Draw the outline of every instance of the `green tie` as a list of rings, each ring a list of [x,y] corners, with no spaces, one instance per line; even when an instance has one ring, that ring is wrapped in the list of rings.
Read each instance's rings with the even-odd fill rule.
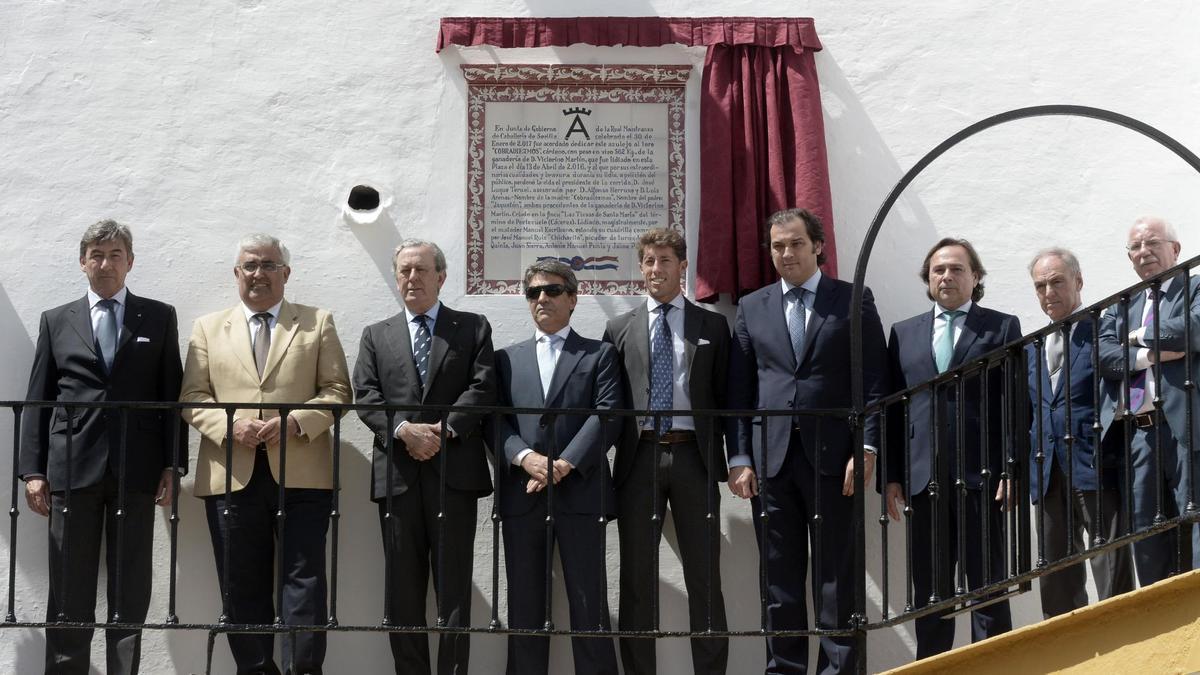
[[[946,325],[936,345],[935,352],[935,359],[939,374],[948,369],[953,356],[954,348],[954,321],[966,312],[956,310],[943,312],[938,316],[945,321]]]

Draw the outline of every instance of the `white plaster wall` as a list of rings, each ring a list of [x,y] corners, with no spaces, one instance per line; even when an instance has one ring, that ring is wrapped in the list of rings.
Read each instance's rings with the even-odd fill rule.
[[[842,276],[849,277],[868,223],[894,181],[936,143],[972,122],[1013,107],[1051,103],[1093,104],[1142,119],[1200,150],[1195,111],[1200,104],[1200,9],[1192,2],[1065,2],[1047,6],[1015,0],[915,3],[663,0],[343,3],[247,0],[181,3],[112,0],[0,3],[0,223],[11,252],[0,279],[0,399],[22,398],[40,311],[83,294],[75,251],[82,229],[101,217],[115,217],[134,226],[137,260],[129,287],[178,306],[184,341],[193,318],[236,301],[230,270],[233,244],[242,233],[261,229],[279,234],[294,251],[291,299],[333,309],[351,362],[362,327],[398,310],[387,254],[404,235],[436,239],[446,248],[452,269],[442,299],[491,317],[498,347],[527,336],[529,325],[521,299],[463,297],[465,90],[457,66],[466,61],[695,63],[697,69],[689,90],[688,213],[692,242],[697,213],[699,49],[600,49],[587,47],[501,52],[488,48],[433,50],[440,16],[677,15],[798,15],[814,17],[826,50],[818,54]],[[915,271],[926,248],[938,235],[955,234],[975,240],[989,270],[987,305],[1019,314],[1028,328],[1041,323],[1024,268],[1034,249],[1057,242],[1076,249],[1085,267],[1085,302],[1097,299],[1135,280],[1121,249],[1125,230],[1136,215],[1155,212],[1177,223],[1187,257],[1200,250],[1200,228],[1195,225],[1200,183],[1184,164],[1133,132],[1083,119],[1047,119],[1011,124],[971,140],[935,164],[902,198],[879,239],[868,275],[886,324],[927,308]],[[346,421],[339,619],[346,625],[378,622],[381,557],[374,507],[366,500],[368,437],[356,421]],[[187,496],[181,509],[179,617],[184,623],[215,621],[220,604],[200,501]],[[727,497],[722,522],[725,589],[732,627],[753,629],[758,622],[756,559],[748,506]],[[37,620],[45,613],[45,522],[21,509],[15,607],[21,620]],[[202,672],[205,666],[203,633],[148,634],[144,650],[144,672]],[[377,634],[336,634],[330,639],[328,673],[385,672],[391,665],[385,639]],[[43,641],[40,631],[8,629],[0,642],[0,670],[38,672]],[[350,226],[340,216],[347,190],[361,181],[377,186],[389,201],[379,223]],[[474,624],[485,625],[490,611],[490,531],[485,500],[480,507]],[[670,528],[664,548],[663,627],[686,627],[681,576],[672,562]],[[906,628],[872,635],[869,666],[876,671],[911,658],[912,632]],[[606,318],[630,308],[633,299],[588,299],[581,301],[575,324],[583,334],[598,336]],[[500,672],[504,640],[482,636],[474,640],[472,673]],[[732,644],[730,673],[761,669],[762,642],[745,638]],[[686,641],[661,641],[658,659],[665,674],[691,672]],[[1018,625],[1037,620],[1037,598],[1031,593],[1014,602]],[[160,566],[151,620],[165,618],[166,577]],[[552,671],[570,672],[569,648],[556,640]],[[223,641],[216,648],[214,672],[228,672],[232,664]],[[617,562],[614,529],[610,573],[614,610]],[[11,415],[0,415],[0,438],[11,438]],[[871,545],[872,583],[878,585],[878,546]],[[157,540],[157,557],[167,559],[165,526]],[[0,450],[0,466],[10,466],[11,447]],[[901,579],[893,565],[892,605]],[[11,563],[0,545],[0,569]]]

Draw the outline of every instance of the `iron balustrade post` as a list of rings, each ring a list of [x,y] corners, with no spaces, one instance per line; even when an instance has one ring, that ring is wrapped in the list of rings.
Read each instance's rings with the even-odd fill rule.
[[[179,470],[181,446],[180,437],[185,423],[179,414],[179,408],[172,408],[165,413],[168,422],[166,426],[175,428],[172,433],[172,460],[171,473],[172,497],[169,519],[169,576],[167,624],[178,624],[179,620],[176,611],[178,574],[178,533],[180,520],[179,511],[181,474]]]
[[[1090,527],[1092,548],[1102,546],[1106,541],[1105,533],[1101,527],[1101,517],[1103,507],[1104,479],[1105,472],[1104,457],[1102,446],[1103,426],[1101,422],[1101,372],[1099,360],[1100,335],[1099,331],[1101,315],[1099,308],[1095,308],[1091,311],[1092,347],[1091,357],[1092,373],[1092,418],[1091,435],[1098,489],[1094,492],[1096,503]]]
[[[288,421],[289,410],[285,407],[279,410],[279,417],[280,423],[279,430],[280,452],[278,490],[278,503],[275,515],[276,521],[277,555],[277,584],[276,613],[273,624],[278,628],[283,626],[282,611],[284,600],[284,586],[287,575],[286,570],[287,559],[283,553],[286,549],[286,477],[287,439],[289,434]],[[294,640],[288,640],[288,644],[294,648]]]
[[[1156,468],[1155,485],[1155,514],[1153,520],[1154,526],[1165,522],[1163,507],[1164,492],[1167,486],[1164,485],[1163,458],[1162,447],[1163,441],[1161,408],[1162,410],[1162,389],[1161,368],[1155,367],[1153,371],[1155,390],[1152,413],[1154,420],[1154,463]],[[1154,344],[1151,350],[1154,364],[1161,363],[1160,332],[1160,319],[1159,314],[1160,306],[1161,282],[1157,280],[1150,286],[1153,292],[1149,310],[1153,312],[1152,328]],[[1181,546],[1183,542],[1176,536],[1177,544]],[[1177,573],[1179,555],[1177,555]]]
[[[492,526],[492,549],[491,564],[492,570],[490,630],[495,631],[502,627],[499,617],[499,596],[500,574],[499,554],[501,542],[500,488],[501,472],[500,466],[505,457],[503,448],[499,441],[499,431],[503,422],[499,412],[490,413],[491,425],[484,428],[492,431],[492,441],[490,446],[493,450],[494,458],[494,478],[493,482],[498,488],[493,491],[490,518]]]
[[[554,631],[554,625],[552,617],[552,580],[554,540],[554,463],[557,452],[556,434],[557,418],[555,412],[546,412],[542,418],[542,423],[549,428],[546,458],[546,511],[545,524],[544,591],[545,595],[543,631]]]
[[[713,465],[717,461],[713,454],[715,440],[711,434],[706,437],[708,447],[702,447],[698,438],[698,447],[707,459],[706,464],[706,505],[705,528],[706,560],[706,633],[712,633],[713,629],[712,621],[714,566],[714,553],[712,543],[714,539],[714,532],[713,528],[717,525],[715,515],[715,499],[716,485]],[[720,428],[724,418],[720,417],[711,418],[713,428]],[[719,556],[719,548],[715,553]]]
[[[1075,545],[1076,539],[1075,534],[1074,509],[1072,496],[1074,491],[1074,475],[1073,466],[1075,437],[1073,423],[1073,408],[1071,374],[1071,338],[1073,327],[1069,322],[1062,325],[1063,354],[1060,379],[1062,383],[1065,431],[1062,438],[1066,451],[1066,465],[1064,469],[1066,476],[1065,490],[1072,505],[1066,509],[1067,539],[1066,555],[1070,556],[1076,554]],[[1098,481],[1098,491],[1103,482]],[[1099,451],[1099,446],[1094,450]]]
[[[768,600],[767,593],[769,578],[767,570],[768,553],[767,548],[769,517],[767,505],[767,493],[769,480],[766,475],[769,462],[768,425],[773,418],[764,412],[761,416],[760,437],[763,458],[762,460],[761,473],[758,477],[758,493],[759,509],[758,517],[760,525],[759,535],[760,571],[760,610],[761,630],[765,636],[768,629]]]
[[[878,520],[881,530],[881,572],[882,586],[881,613],[883,621],[890,617],[889,606],[889,521],[888,514],[886,469],[889,459],[888,424],[886,407],[881,406],[879,410],[880,444],[876,466],[877,483],[884,488],[880,492],[880,506]]]
[[[1193,514],[1198,510],[1195,449],[1196,447],[1195,424],[1193,408],[1196,386],[1192,373],[1194,354],[1192,307],[1193,298],[1189,275],[1190,269],[1180,273],[1180,280],[1183,290],[1184,342],[1186,346],[1184,353],[1184,364],[1185,380],[1184,384],[1185,406],[1185,437],[1189,440],[1187,458],[1187,472],[1189,489],[1186,510],[1188,514]],[[1200,524],[1194,523],[1190,527],[1200,527]]]
[[[237,408],[231,407],[225,407],[226,418],[224,499],[220,516],[223,532],[227,534],[230,530],[230,510],[229,506],[232,490],[232,459],[234,440],[234,416]],[[222,613],[217,622],[222,625],[227,624],[230,619],[231,602],[230,577],[229,573],[231,560],[230,547],[227,542],[222,547],[222,568],[223,572],[222,595]],[[211,640],[209,650],[211,660]]]
[[[814,506],[811,518],[810,535],[812,542],[812,577],[815,581],[814,586],[822,579],[823,566],[822,561],[823,543],[824,539],[822,529],[823,522],[821,492],[821,459],[823,454],[821,444],[822,437],[821,430],[823,416],[817,415],[815,420],[813,444],[814,452],[813,493]],[[814,615],[813,625],[818,627],[822,615],[823,601],[823,593],[813,593]],[[801,629],[807,629],[807,626],[802,626]]]
[[[933,441],[931,474],[927,488],[932,527],[931,528],[929,558],[932,562],[930,594],[926,604],[935,604],[941,601],[941,556],[938,555],[941,539],[940,525],[942,521],[941,514],[940,485],[942,440],[941,435],[941,418],[946,412],[941,400],[945,395],[939,384],[932,384],[930,391],[932,405],[930,419],[930,437]]]
[[[6,622],[13,623],[17,621],[15,613],[15,586],[18,520],[20,514],[18,498],[18,484],[20,444],[23,409],[23,405],[17,404],[12,407],[14,416],[13,431],[12,460],[12,471],[10,479],[10,530],[8,564],[8,590]]]
[[[1014,408],[1013,415],[1017,421],[1017,428],[1012,431],[1007,446],[1012,466],[1013,481],[1005,485],[1004,501],[1017,522],[1017,535],[1014,545],[1014,556],[1017,560],[1015,576],[1031,570],[1031,558],[1029,544],[1032,535],[1030,531],[1030,500],[1021,496],[1022,459],[1029,457],[1029,446],[1030,411],[1027,380],[1027,369],[1024,364],[1022,347],[1017,343],[1007,349],[1002,358],[1006,373],[1005,380],[1009,383],[1008,406]],[[1020,591],[1025,592],[1032,588],[1031,582],[1020,583]]]
[[[980,437],[979,442],[982,501],[985,506],[994,492],[992,479],[990,442],[991,404],[991,367],[985,367],[981,374],[980,384],[981,388],[980,405],[983,412],[980,416]],[[984,553],[982,561],[983,577],[989,584],[993,578],[991,547],[992,537],[991,519],[987,509],[983,508],[981,539]]]
[[[910,425],[911,399],[906,395],[901,398],[904,430],[903,467],[904,481],[900,488],[904,504],[903,511],[905,527],[906,584],[905,582],[906,595],[905,612],[911,612],[914,608],[914,593],[913,524],[912,519],[913,511],[910,501],[912,465],[912,457]]]
[[[444,606],[445,564],[445,533],[447,514],[446,508],[448,459],[447,442],[447,410],[439,411],[439,467],[437,529],[437,539],[436,562],[437,567],[435,600],[437,613],[435,622],[437,628],[443,628],[447,625]],[[469,616],[464,619],[469,623]]]
[[[1034,417],[1034,424],[1036,432],[1036,447],[1035,462],[1037,471],[1035,484],[1032,488],[1038,499],[1035,515],[1038,536],[1036,566],[1040,568],[1047,566],[1045,554],[1045,508],[1044,504],[1045,494],[1044,476],[1045,462],[1044,397],[1043,384],[1043,366],[1045,362],[1045,346],[1043,338],[1039,336],[1035,341],[1035,372],[1036,384],[1035,388],[1036,410]],[[1071,489],[1067,486],[1068,494]],[[1069,506],[1068,511],[1072,510]]]
[[[72,490],[73,438],[75,429],[74,416],[74,408],[68,405],[64,408],[67,424],[65,451],[66,460],[64,501],[61,513],[63,520],[62,541],[61,548],[62,558],[61,567],[62,591],[57,613],[57,622],[63,622],[67,620],[65,609],[68,605],[68,598],[70,586],[69,564],[70,518],[70,505]]]
[[[954,447],[955,469],[954,484],[957,509],[957,517],[953,519],[956,531],[957,565],[955,579],[955,595],[963,595],[969,587],[966,566],[968,545],[967,540],[967,498],[965,472],[966,454],[965,448],[966,440],[965,428],[966,418],[964,391],[964,378],[961,371],[954,373],[952,383],[956,404],[954,408],[955,432]],[[946,329],[952,331],[952,326]]]
[[[1132,534],[1136,528],[1134,515],[1132,441],[1135,430],[1132,412],[1130,407],[1131,385],[1131,345],[1127,337],[1129,330],[1129,310],[1130,298],[1128,294],[1121,294],[1119,305],[1120,321],[1118,325],[1124,334],[1121,338],[1122,350],[1121,415],[1124,431],[1124,488],[1125,511],[1128,515],[1126,522],[1126,534]]]
[[[337,616],[339,557],[340,507],[341,478],[340,473],[341,445],[341,420],[345,411],[335,406],[331,411],[333,415],[332,440],[332,487],[330,517],[331,540],[330,547],[329,608],[327,627],[335,627],[339,624]]]
[[[385,469],[385,485],[383,526],[385,567],[384,582],[384,610],[381,626],[392,626],[392,562],[396,541],[394,530],[393,496],[392,487],[394,478],[395,426],[395,409],[389,407],[385,412],[387,435],[384,444],[386,458]]]
[[[117,554],[114,574],[115,578],[114,584],[116,607],[109,607],[109,623],[121,623],[120,611],[123,600],[123,569],[126,505],[127,440],[128,432],[128,410],[127,406],[121,406],[118,411],[119,428],[117,493],[117,509],[115,514],[116,524],[116,546]]]
[[[652,488],[650,498],[651,509],[650,520],[650,546],[652,574],[654,580],[651,586],[651,624],[655,633],[660,630],[659,588],[658,582],[660,570],[659,541],[662,525],[662,517],[659,513],[658,497],[660,486],[659,465],[661,458],[661,446],[662,414],[657,412],[653,416],[653,436],[654,440],[652,454]]]

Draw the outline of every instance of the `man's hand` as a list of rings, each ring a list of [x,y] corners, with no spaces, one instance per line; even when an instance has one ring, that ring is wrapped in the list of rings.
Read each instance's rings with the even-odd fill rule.
[[[852,456],[847,463],[844,476],[843,491],[843,496],[852,496],[854,493],[854,457]],[[877,457],[872,453],[866,452],[864,455],[864,486],[872,479]]]
[[[753,468],[746,466],[740,466],[729,469],[728,485],[730,490],[734,495],[744,499],[748,499],[758,495],[758,485],[756,476]]]
[[[899,521],[903,509],[906,505],[906,503],[901,484],[897,482],[888,482],[885,487],[885,500],[888,514],[893,521]]]
[[[257,446],[260,441],[259,433],[264,425],[264,421],[258,419],[240,418],[234,420],[233,429],[233,436],[234,440],[237,444],[253,448]]]
[[[1004,479],[1000,481],[994,498],[996,502],[1000,502],[1002,511],[1009,511],[1015,509],[1016,505],[1017,489],[1017,485],[1015,480]]]
[[[279,446],[282,422],[282,417],[275,417],[264,421],[258,432],[258,441],[271,446]],[[289,414],[287,418],[287,431],[289,439],[300,436],[300,429],[298,424],[293,416]]]
[[[572,464],[564,459],[561,458],[554,460],[553,466],[554,482],[556,485],[571,472],[574,468]]]
[[[163,507],[169,507],[172,503],[174,499],[174,483],[176,472],[174,468],[165,468],[162,472],[159,484],[155,492],[155,503]]]
[[[530,477],[531,481],[535,481],[544,486],[546,482],[547,474],[548,460],[547,456],[532,450],[526,454],[521,460],[520,466]],[[527,492],[533,492],[527,488]]]
[[[441,435],[441,421],[431,424],[410,422],[402,426],[400,430],[400,438],[404,443],[407,451],[410,456],[419,461],[425,461],[431,459],[440,451]]]
[[[50,512],[50,489],[47,481],[42,478],[32,478],[25,482],[26,499],[28,506],[33,512],[43,516],[48,516]]]
[[[1163,350],[1159,352],[1158,361],[1155,360],[1155,352],[1151,349],[1148,353],[1148,360],[1152,363],[1164,363],[1184,358],[1186,352],[1167,351]]]

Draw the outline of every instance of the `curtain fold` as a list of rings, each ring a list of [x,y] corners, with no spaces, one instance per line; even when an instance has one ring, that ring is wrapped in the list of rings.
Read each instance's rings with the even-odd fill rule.
[[[437,51],[451,45],[520,48],[578,45],[655,47],[670,44],[708,47],[703,70],[700,109],[700,212],[697,250],[693,256],[696,270],[696,299],[713,302],[723,292],[738,297],[777,279],[763,240],[762,224],[772,212],[789,207],[806,207],[825,223],[825,273],[836,278],[837,260],[822,113],[814,54],[822,48],[812,18],[709,17],[705,18],[622,17],[523,18],[443,17],[437,41]]]

